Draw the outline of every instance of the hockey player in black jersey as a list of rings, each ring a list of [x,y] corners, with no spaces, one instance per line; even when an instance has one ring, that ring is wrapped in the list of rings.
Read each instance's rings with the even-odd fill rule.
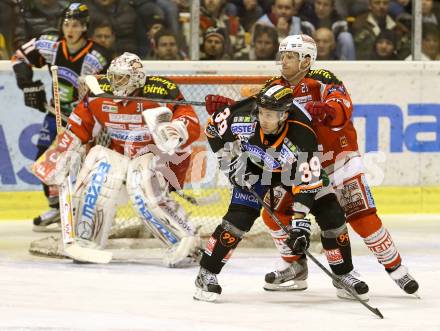
[[[87,5],[75,2],[68,5],[61,16],[60,29],[61,38],[55,35],[43,35],[38,38],[34,38],[18,48],[13,59],[13,69],[15,73],[18,87],[23,90],[25,105],[45,113],[49,111],[45,116],[37,144],[38,151],[36,156],[37,160],[47,149],[56,137],[56,130],[55,117],[51,110],[51,106],[47,102],[44,84],[39,80],[34,81],[32,67],[40,68],[46,66],[58,65],[59,90],[61,109],[64,122],[79,101],[78,84],[78,78],[83,75],[97,74],[105,72],[110,62],[105,48],[87,39],[87,32],[89,21],[89,14]],[[51,228],[51,224],[60,222],[58,195],[58,190],[56,186],[48,186],[43,183],[43,188],[51,209],[33,220],[34,231],[40,231],[59,230],[55,228]]]
[[[293,216],[290,222],[288,234],[280,234],[279,244],[292,254],[300,254],[309,247],[310,222],[306,217],[310,211],[314,214],[320,227],[324,234],[321,239],[324,249],[335,254],[327,256],[330,267],[340,280],[350,287],[364,300],[368,300],[368,286],[353,273],[350,244],[344,214],[334,195],[322,170],[316,135],[311,127],[310,116],[300,105],[293,101],[291,89],[280,85],[274,85],[262,91],[255,97],[218,110],[212,115],[205,130],[210,146],[219,158],[220,168],[226,175],[234,186],[230,205],[226,214],[209,239],[200,264],[200,269],[195,282],[196,288],[194,299],[214,302],[222,290],[217,280],[217,276],[243,237],[248,232],[259,215],[262,207],[247,188],[251,186],[273,209],[277,201],[273,190],[281,188],[292,192],[294,199],[292,203]],[[299,289],[306,289],[307,267],[299,261],[286,271]],[[270,290],[270,284],[275,289],[278,284],[282,283],[284,275],[274,273],[266,276],[266,289]],[[319,203],[320,208],[314,208],[316,199],[325,199],[325,203]]]

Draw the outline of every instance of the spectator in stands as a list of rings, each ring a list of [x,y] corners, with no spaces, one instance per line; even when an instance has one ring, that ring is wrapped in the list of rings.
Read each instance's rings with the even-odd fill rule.
[[[398,60],[397,53],[396,55],[397,47],[397,37],[393,31],[389,30],[383,30],[377,37],[375,43],[373,51],[372,60]]]
[[[230,57],[227,51],[226,51],[228,43],[228,37],[224,29],[220,28],[211,27],[206,30],[204,36],[200,58],[202,60],[230,60]]]
[[[249,56],[249,60],[275,60],[278,50],[279,44],[277,31],[274,27],[266,25],[260,24],[254,24],[253,35]]]
[[[115,28],[115,34],[117,42],[115,45],[115,50],[117,54],[121,54],[126,51],[137,54],[136,25],[136,11],[129,1],[121,0],[89,0],[85,3],[88,5],[92,24],[96,21],[100,21],[107,19]]]
[[[329,28],[323,27],[318,29],[314,32],[313,37],[316,43],[317,47],[317,60],[339,60],[335,52],[336,48],[336,43],[333,32]]]
[[[165,25],[163,18],[159,16],[155,16],[147,23],[146,30],[147,31],[145,35],[144,36],[144,44],[145,42],[145,36],[147,41],[146,43],[147,45],[146,47],[147,51],[146,55],[141,58],[146,59],[152,59],[154,56],[155,39],[154,38],[155,34],[162,29],[166,29]]]
[[[149,45],[145,43],[145,35],[153,24],[154,21],[159,19],[162,21],[162,25],[168,30],[174,33],[178,38],[179,45],[182,46],[184,42],[180,27],[179,18],[179,7],[184,5],[182,1],[166,0],[132,0],[137,14],[137,19],[138,49],[140,57],[151,56],[152,54],[152,48],[149,48]]]
[[[107,49],[111,55],[112,59],[121,54],[116,54],[114,47],[115,41],[115,35],[114,30],[111,24],[108,20],[105,20],[100,22],[95,22],[91,29],[91,39]]]
[[[138,54],[141,58],[145,57],[152,54],[152,43],[148,42],[147,44],[145,41],[145,36],[149,30],[156,20],[160,20],[163,24],[165,15],[163,11],[158,4],[156,0],[133,0],[134,7],[137,14],[136,25],[136,35]]]
[[[12,56],[13,50],[12,44],[14,31],[14,26],[15,28],[17,18],[14,14],[14,10],[16,5],[15,0],[4,0],[0,2],[0,34],[2,34],[5,40],[5,51],[8,57]]]
[[[21,46],[25,42],[29,41],[30,39],[39,37],[41,35],[49,33],[58,33],[59,27],[59,21],[62,13],[69,3],[67,0],[31,0],[29,1],[18,1],[15,8],[15,12],[16,22],[13,40],[13,46],[14,50]]]
[[[240,22],[246,32],[250,32],[256,21],[262,16],[263,16],[264,12],[261,6],[259,5],[257,0],[242,0],[238,1],[232,1],[237,7],[237,12],[240,19]]]
[[[271,8],[271,14],[266,14],[259,19],[258,18],[257,24],[264,24],[275,27],[277,29],[279,40],[280,41],[289,35],[293,35],[297,34],[306,33],[310,34],[312,31],[304,31],[304,30],[301,24],[301,20],[296,14],[296,8],[294,4],[294,0],[275,0]]]
[[[336,43],[337,58],[341,60],[355,60],[355,49],[353,37],[349,31],[347,21],[338,14],[334,6],[334,0],[315,0],[314,3],[313,10],[308,15],[303,17],[303,25],[308,26],[308,28],[312,33],[318,29],[324,27],[329,29],[333,32]]]
[[[161,29],[155,33],[154,38],[154,44],[153,55],[152,60],[188,60],[188,56],[182,51],[179,48],[177,40],[177,36],[172,32],[165,29]]]
[[[440,15],[439,11],[434,8],[434,1],[432,0],[422,0],[422,11],[423,23],[432,23],[438,25],[436,26],[440,26]]]
[[[411,14],[412,12],[412,5],[411,0],[391,0],[390,5],[388,12],[391,17],[396,20],[397,20],[400,15],[405,14]]]
[[[432,23],[424,23],[422,29],[422,60],[440,60],[440,44],[438,26]]]
[[[243,27],[240,23],[239,17],[235,16],[228,16],[225,11],[226,0],[201,0],[200,31],[201,43],[205,43],[204,35],[209,27],[221,28],[225,33],[225,42],[229,42],[229,45],[225,43],[225,54],[222,55],[230,58],[239,59],[247,57],[249,50],[245,41],[245,31]]]
[[[357,60],[368,60],[372,53],[371,51],[374,47],[375,41],[380,32],[384,30],[394,30],[396,34],[399,38],[405,29],[399,24],[394,21],[388,14],[389,4],[389,0],[369,0],[369,5],[370,11],[356,18],[356,20],[353,24]]]
[[[358,16],[362,15],[368,12],[369,12],[369,0],[350,0],[350,11],[349,9],[350,15],[351,15],[355,17]]]

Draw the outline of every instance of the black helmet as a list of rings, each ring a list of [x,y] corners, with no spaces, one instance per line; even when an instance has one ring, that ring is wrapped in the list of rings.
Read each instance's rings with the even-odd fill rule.
[[[282,112],[286,111],[290,111],[293,107],[293,89],[277,84],[264,88],[257,96],[257,106],[265,108],[271,110]]]
[[[86,26],[89,22],[89,11],[87,5],[77,2],[72,2],[63,12],[62,17],[61,17],[63,21],[65,20],[72,19],[79,20],[82,24],[86,24]]]

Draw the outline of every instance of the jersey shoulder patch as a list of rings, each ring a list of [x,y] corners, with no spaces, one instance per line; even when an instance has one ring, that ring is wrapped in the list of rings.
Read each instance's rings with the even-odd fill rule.
[[[100,87],[104,92],[108,93],[112,93],[112,89],[109,81],[106,76],[102,76],[98,78],[98,82]]]
[[[158,76],[147,76],[145,84],[143,88],[143,96],[145,97],[167,99],[174,100],[180,98],[181,94],[177,84],[168,79],[164,77]]]
[[[277,84],[281,84],[282,80],[282,76],[276,76],[272,77],[266,81],[263,87],[263,89],[269,86]]]
[[[87,74],[96,74],[101,72],[108,66],[109,62],[109,57],[106,50],[95,42],[89,52],[85,55],[84,60],[84,65],[82,74],[86,75]]]
[[[54,35],[42,35],[36,40],[35,45],[35,46],[40,52],[41,53],[52,52],[56,52],[58,39],[58,36]]]
[[[313,70],[310,70],[305,77],[314,79],[319,81],[325,84],[342,84],[342,81],[337,78],[333,73],[327,70],[323,69],[317,69]]]

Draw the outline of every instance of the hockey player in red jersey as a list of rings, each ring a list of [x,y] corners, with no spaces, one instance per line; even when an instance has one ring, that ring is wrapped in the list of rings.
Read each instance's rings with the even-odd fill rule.
[[[365,177],[361,155],[358,149],[356,131],[352,122],[353,105],[349,95],[343,83],[331,72],[323,69],[311,70],[317,55],[317,49],[314,41],[311,37],[304,35],[294,35],[286,37],[279,45],[279,59],[281,67],[281,76],[273,78],[267,82],[266,86],[281,84],[292,89],[295,103],[303,104],[313,119],[312,125],[318,137],[318,141],[323,147],[324,156],[322,164],[332,183],[338,196],[339,202],[343,208],[348,222],[356,233],[360,235],[367,246],[397,285],[409,294],[415,294],[419,287],[417,281],[409,274],[406,266],[401,263],[401,257],[388,231],[383,225],[377,214],[373,197]],[[287,255],[280,250],[282,258],[286,262],[285,269],[275,271],[266,275],[266,281],[276,276],[286,282],[294,279],[296,274],[289,272],[298,262],[299,256]],[[293,197],[285,192],[278,192],[279,198],[277,202],[276,213],[286,224],[291,217],[290,205]],[[276,244],[279,228],[271,218],[269,214],[263,211],[263,220],[270,230]],[[207,107],[218,107],[222,104],[232,104],[234,100],[228,100],[220,96],[209,96]],[[287,290],[292,289],[281,284],[278,290]]]
[[[75,242],[65,250],[75,260],[87,262],[94,261],[84,254],[85,248],[92,255],[105,246],[106,240],[115,215],[117,201],[126,190],[135,210],[153,234],[169,248],[164,258],[165,264],[170,267],[177,267],[187,263],[196,256],[199,238],[194,227],[188,220],[183,207],[170,196],[170,190],[180,190],[183,186],[185,175],[189,165],[190,145],[199,137],[200,131],[199,122],[192,106],[172,103],[183,98],[177,85],[165,78],[154,76],[146,76],[143,65],[138,56],[130,53],[124,53],[112,61],[105,77],[98,80],[102,90],[122,99],[89,96],[83,99],[69,117],[66,131],[58,138],[57,157],[47,157],[45,163],[33,168],[41,170],[36,174],[47,184],[59,184],[74,164],[80,160],[84,153],[84,146],[98,135],[102,129],[106,130],[110,138],[109,148],[98,145],[90,149],[79,172],[73,192],[75,216]],[[169,99],[170,103],[165,106],[161,106],[152,100],[156,99]],[[134,100],[123,100],[127,96],[136,96],[144,99]],[[49,150],[47,155],[55,152]]]
[[[104,48],[87,39],[87,32],[89,21],[89,13],[88,8],[84,3],[72,2],[63,12],[61,17],[60,30],[61,37],[54,35],[43,35],[27,42],[20,46],[13,59],[13,69],[15,73],[18,87],[23,90],[25,105],[45,113],[50,107],[47,103],[44,84],[39,80],[33,81],[33,74],[32,67],[40,68],[46,66],[50,68],[53,64],[59,67],[58,76],[60,91],[60,98],[61,110],[65,118],[69,116],[75,106],[79,102],[78,87],[78,78],[82,75],[98,74],[106,70],[110,62],[107,52]],[[60,221],[58,191],[57,187],[43,184],[43,189],[51,209],[33,219],[34,231],[60,230],[56,227],[52,228],[53,224]],[[50,112],[46,114],[37,144],[36,160],[47,150],[56,137],[55,115]]]

